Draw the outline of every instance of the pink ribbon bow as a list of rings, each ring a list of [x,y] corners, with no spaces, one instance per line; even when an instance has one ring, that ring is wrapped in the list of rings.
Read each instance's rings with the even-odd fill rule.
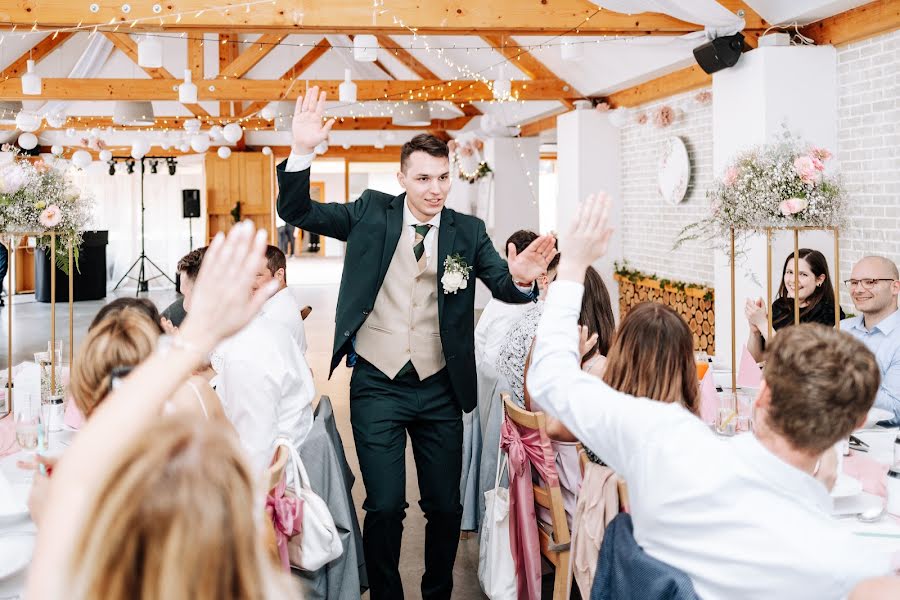
[[[290,564],[288,550],[288,541],[294,536],[301,532],[302,524],[302,499],[285,495],[286,484],[283,479],[272,492],[267,495],[266,504],[266,512],[274,525],[277,546],[281,562],[286,571],[290,572]]]

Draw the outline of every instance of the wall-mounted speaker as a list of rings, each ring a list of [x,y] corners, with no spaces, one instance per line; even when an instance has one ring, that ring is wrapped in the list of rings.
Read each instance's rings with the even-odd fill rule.
[[[200,218],[200,194],[198,189],[187,189],[182,191],[183,209],[183,218]]]
[[[744,37],[740,32],[730,36],[722,36],[695,48],[693,53],[698,64],[706,73],[711,74],[723,69],[733,67],[738,61],[743,51],[744,45]]]

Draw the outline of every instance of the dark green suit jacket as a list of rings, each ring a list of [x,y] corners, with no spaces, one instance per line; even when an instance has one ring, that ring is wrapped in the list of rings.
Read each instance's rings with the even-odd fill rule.
[[[310,171],[285,172],[284,162],[277,166],[279,189],[277,210],[283,221],[309,231],[347,242],[344,267],[338,300],[331,372],[336,368],[342,358],[353,351],[352,340],[372,309],[401,235],[405,194],[395,196],[368,189],[357,200],[347,204],[313,202],[309,194]],[[474,282],[455,294],[444,294],[440,286],[444,260],[449,255],[458,254],[473,268],[470,274],[479,277],[497,299],[510,303],[525,303],[533,300],[535,293],[523,294],[514,284],[505,261],[499,256],[487,234],[483,220],[443,208],[438,232],[437,255],[438,308],[442,347],[457,403],[466,413],[476,406],[476,375],[474,353]]]

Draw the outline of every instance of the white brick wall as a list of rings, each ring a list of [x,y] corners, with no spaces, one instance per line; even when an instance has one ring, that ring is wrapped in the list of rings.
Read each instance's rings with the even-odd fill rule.
[[[841,279],[847,279],[855,261],[867,254],[885,255],[900,265],[900,30],[838,48],[838,147],[834,149],[838,165],[850,199],[850,221],[841,236]],[[687,110],[681,121],[663,131],[651,126],[630,125],[622,129],[622,153],[624,218],[624,255],[632,266],[668,278],[710,284],[713,279],[713,255],[700,244],[689,245],[676,252],[671,251],[672,243],[681,227],[703,217],[707,210],[706,191],[712,180],[712,112],[709,106]],[[662,140],[669,135],[681,136],[687,145],[692,165],[692,176],[685,202],[672,208],[662,201],[656,189],[656,165]],[[692,92],[643,106],[648,112],[664,103],[675,104],[696,94]],[[841,304],[852,309],[852,302],[844,289]]]
[[[841,236],[841,279],[848,279],[853,263],[866,254],[880,254],[900,263],[900,30],[838,48],[838,145],[837,154],[843,179],[850,199],[850,224]],[[842,305],[853,308],[848,294],[845,289],[842,295]]]
[[[712,137],[712,105],[690,107],[689,101],[700,90],[678,95],[640,107],[650,116],[654,109],[664,104],[688,106],[679,121],[665,129],[658,129],[651,123],[644,125],[630,124],[622,129],[622,183],[624,256],[632,267],[670,279],[707,284],[713,281],[713,267],[712,252],[699,243],[688,244],[676,251],[672,250],[673,242],[683,227],[704,217],[708,209],[706,191],[713,178]],[[689,185],[684,201],[676,206],[669,205],[660,196],[657,184],[657,165],[664,140],[671,136],[681,137],[687,147],[692,169]]]

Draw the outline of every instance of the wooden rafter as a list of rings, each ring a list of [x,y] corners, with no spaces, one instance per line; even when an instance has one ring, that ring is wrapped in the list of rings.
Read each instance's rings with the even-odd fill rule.
[[[27,68],[27,62],[29,59],[34,60],[36,64],[71,37],[72,33],[68,32],[61,32],[58,34],[48,36],[42,40],[15,60],[0,73],[0,78],[18,77],[25,73]]]
[[[117,130],[182,130],[186,121],[193,117],[156,117],[153,126],[123,126],[113,123],[112,118],[107,116],[70,116],[64,125],[59,127],[45,126],[41,131],[54,130],[62,130],[72,127],[77,129],[106,128],[111,127]],[[422,129],[419,127],[407,127],[393,125],[391,117],[339,117],[332,129],[337,130],[355,131],[366,130],[401,130]],[[450,119],[434,119],[429,128],[451,131],[463,128],[473,118],[464,116]],[[271,130],[275,127],[272,122],[259,118],[252,118],[241,121],[242,126],[248,130]],[[215,125],[224,125],[234,121],[232,117],[207,117],[201,119],[204,127]],[[15,129],[15,124],[0,125],[0,130],[8,130]]]
[[[43,78],[43,99],[92,100],[177,100],[178,94],[169,79],[71,79]],[[491,90],[480,81],[460,80],[449,81],[421,80],[359,80],[357,98],[361,101],[452,101],[457,102],[490,101],[493,97]],[[225,80],[205,80],[197,82],[199,99],[203,101],[247,101],[294,100],[305,90],[305,86],[294,85],[292,81],[229,79]],[[561,86],[559,80],[512,81],[512,94],[520,100],[554,100],[571,99],[572,90],[567,86]],[[20,78],[11,78],[0,82],[0,99],[30,99],[22,94]],[[308,86],[318,86],[332,98],[337,98],[340,80],[309,80]]]
[[[219,71],[220,73],[230,65],[238,57],[238,50],[237,46],[238,36],[236,33],[219,33],[219,40],[218,48],[219,56]],[[227,101],[221,101],[219,105],[219,116],[233,116],[234,114],[232,102]],[[199,82],[197,84],[199,91]]]
[[[877,0],[811,24],[805,27],[801,31],[804,35],[813,39],[817,44],[822,45],[828,44],[837,45],[850,43],[895,30],[900,29],[900,0]]]
[[[328,51],[332,47],[327,39],[323,38],[313,47],[278,79],[288,81],[297,78]],[[269,103],[269,100],[253,102],[242,111],[241,116],[244,117],[255,114]]]
[[[562,80],[529,52],[520,48],[506,45],[504,36],[494,35],[481,35],[482,39],[519,69],[532,80],[556,80],[567,93],[567,97],[580,97],[579,93]],[[560,100],[570,110],[574,108],[572,100],[565,98]]]
[[[233,78],[238,78],[242,77],[277,46],[287,36],[284,34],[263,34],[259,39],[252,43],[245,46],[238,56],[229,64],[219,71],[218,79]]]
[[[300,12],[296,0],[283,0],[255,5],[248,12],[242,7],[213,11],[208,0],[180,0],[164,3],[153,0],[130,0],[131,12],[123,14],[120,3],[102,1],[96,14],[85,10],[83,5],[66,0],[40,0],[40,10],[35,10],[35,1],[7,2],[3,12],[8,23],[31,27],[37,19],[38,27],[82,24],[86,26],[131,25],[134,19],[152,17],[134,24],[134,29],[201,30],[227,32],[344,32],[409,34],[407,27],[414,28],[421,34],[460,35],[478,35],[484,33],[502,33],[513,35],[568,34],[576,27],[579,35],[680,35],[701,29],[698,25],[655,13],[628,15],[599,9],[591,0],[528,0],[517,2],[482,2],[475,4],[470,0],[392,0],[389,13],[373,23],[371,0],[335,0],[331,2],[305,2]],[[161,4],[162,11],[157,14],[152,11],[153,4]],[[758,28],[761,24],[748,21],[748,29]],[[183,18],[176,23],[176,13],[184,13]]]
[[[191,72],[192,80],[197,81],[203,80],[205,76],[204,70],[204,40],[200,37],[196,35],[187,38],[187,67]]]
[[[137,65],[138,63],[138,52],[137,45],[129,35],[125,33],[104,32],[104,34],[113,44],[116,48],[122,52]],[[155,68],[151,68],[141,67],[143,71],[149,75],[153,80],[167,80],[174,81],[175,77],[163,67]],[[200,106],[195,104],[191,105],[185,104],[184,106],[196,116],[209,116],[208,112]],[[72,85],[79,85],[72,80],[69,80]],[[174,97],[177,99],[177,92]],[[136,98],[135,99],[142,100],[142,98]]]

